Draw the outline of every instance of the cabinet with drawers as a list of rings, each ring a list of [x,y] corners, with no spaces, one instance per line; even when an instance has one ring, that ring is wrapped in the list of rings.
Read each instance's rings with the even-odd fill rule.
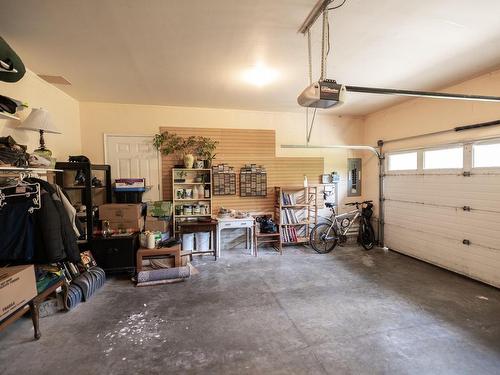
[[[98,265],[107,271],[114,272],[134,272],[136,265],[135,266],[136,253],[139,247],[139,234],[131,234],[124,236],[114,236],[106,238],[102,237],[94,238],[92,242],[92,253]]]

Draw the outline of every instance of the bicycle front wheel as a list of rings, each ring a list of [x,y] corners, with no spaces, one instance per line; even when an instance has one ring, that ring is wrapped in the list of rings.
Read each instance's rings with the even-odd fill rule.
[[[313,227],[311,231],[309,241],[312,248],[317,252],[321,254],[329,253],[334,249],[337,244],[338,240],[338,236],[335,229],[331,224],[327,223],[320,223]]]

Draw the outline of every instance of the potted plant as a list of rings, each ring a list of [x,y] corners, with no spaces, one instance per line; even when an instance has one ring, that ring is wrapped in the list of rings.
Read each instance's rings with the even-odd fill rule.
[[[219,142],[206,137],[199,136],[197,140],[198,146],[197,156],[205,162],[205,168],[211,168],[212,162],[215,158],[216,154],[214,152]]]
[[[153,139],[153,146],[164,155],[169,155],[171,154],[181,156],[184,164],[184,168],[191,169],[193,166],[194,160],[194,156],[193,154],[199,150],[197,137],[193,136],[185,138],[176,134],[167,131],[155,135]]]
[[[185,182],[185,178],[187,174],[187,172],[183,171],[177,171],[175,176],[174,177],[174,182],[177,183],[183,183]]]

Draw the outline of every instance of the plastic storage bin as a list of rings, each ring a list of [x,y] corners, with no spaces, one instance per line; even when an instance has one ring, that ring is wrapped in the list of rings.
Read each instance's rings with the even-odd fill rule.
[[[196,251],[209,251],[210,241],[210,233],[208,232],[199,232],[195,234],[196,242]]]

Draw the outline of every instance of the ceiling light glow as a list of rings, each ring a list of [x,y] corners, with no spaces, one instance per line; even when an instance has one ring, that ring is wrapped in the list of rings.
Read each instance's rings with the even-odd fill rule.
[[[267,85],[273,82],[277,79],[278,75],[277,71],[266,66],[261,63],[259,63],[254,66],[244,71],[242,77],[244,81],[252,85],[260,87]]]

